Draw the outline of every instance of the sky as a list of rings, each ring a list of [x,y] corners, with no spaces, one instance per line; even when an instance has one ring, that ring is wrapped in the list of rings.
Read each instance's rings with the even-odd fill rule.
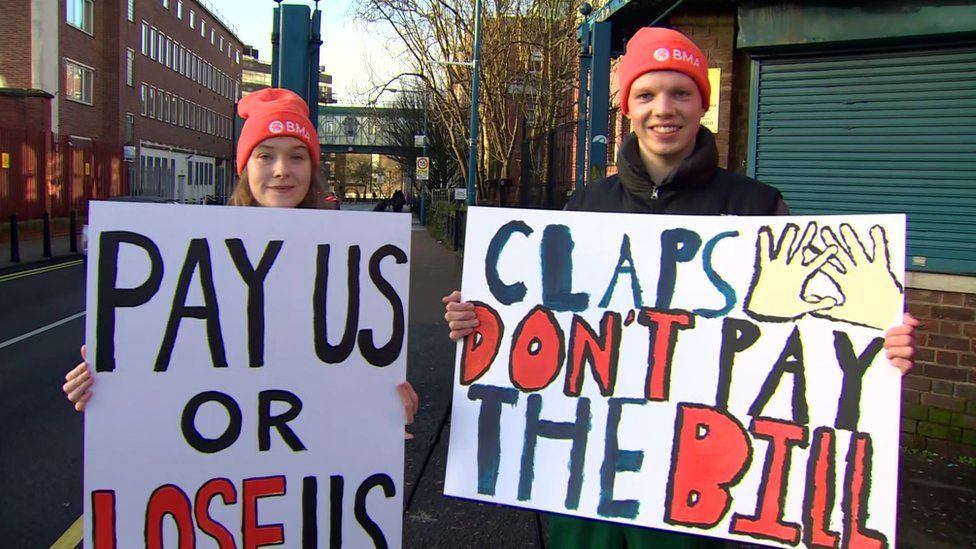
[[[341,104],[364,104],[372,98],[373,90],[404,70],[398,60],[402,55],[402,46],[389,29],[380,25],[368,26],[355,18],[353,0],[321,0],[318,5],[322,13],[322,46],[320,52],[320,62],[333,77],[333,92]],[[226,22],[234,26],[241,41],[258,48],[261,61],[271,61],[271,47],[270,40],[273,11],[276,4],[273,0],[201,0],[202,4],[212,6]],[[315,6],[312,0],[285,0],[285,4],[300,4]]]

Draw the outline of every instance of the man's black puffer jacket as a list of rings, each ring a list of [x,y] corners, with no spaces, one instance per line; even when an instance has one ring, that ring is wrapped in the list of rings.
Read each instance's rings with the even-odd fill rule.
[[[787,213],[781,194],[773,187],[718,167],[718,155],[714,137],[708,129],[700,127],[694,151],[684,160],[670,177],[659,185],[655,185],[644,168],[639,156],[637,136],[632,133],[623,140],[617,159],[618,174],[590,184],[575,191],[566,205],[565,210],[608,212],[705,215],[774,215]]]

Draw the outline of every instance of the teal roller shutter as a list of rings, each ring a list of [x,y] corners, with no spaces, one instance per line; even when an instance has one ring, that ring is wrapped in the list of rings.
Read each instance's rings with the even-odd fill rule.
[[[908,256],[906,265],[909,269],[962,274],[976,274],[976,48],[960,48],[760,60],[758,64],[758,98],[753,111],[752,172],[755,177],[780,189],[795,214],[908,213]]]

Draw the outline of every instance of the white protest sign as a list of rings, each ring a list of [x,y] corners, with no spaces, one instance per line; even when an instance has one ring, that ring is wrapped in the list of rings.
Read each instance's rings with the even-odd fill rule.
[[[906,219],[901,215],[826,217],[690,217],[472,208],[468,213],[462,299],[475,303],[480,325],[458,348],[445,494],[603,520],[774,545],[894,545],[901,374],[884,358],[883,329],[901,323]]]
[[[322,546],[339,539],[348,547],[401,546],[403,447],[403,408],[395,387],[405,379],[410,240],[409,218],[371,213],[292,209],[134,204],[92,202],[86,326],[87,356],[95,375],[94,395],[85,413],[85,546],[90,547],[133,547]]]

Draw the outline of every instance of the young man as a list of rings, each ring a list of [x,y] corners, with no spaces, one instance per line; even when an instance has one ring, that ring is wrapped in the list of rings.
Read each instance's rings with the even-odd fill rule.
[[[618,174],[578,189],[566,205],[566,210],[662,214],[711,215],[786,215],[789,211],[778,190],[753,179],[718,168],[718,153],[713,135],[699,123],[707,110],[710,93],[707,60],[699,48],[680,32],[662,28],[642,28],[631,38],[617,68],[622,113],[631,120],[633,132],[623,140],[617,157]],[[701,548],[722,547],[724,543],[717,539],[556,515],[550,515],[550,542],[553,547]],[[904,373],[910,369],[915,350],[914,329],[919,323],[909,315],[905,315],[905,323],[888,331],[885,342],[888,360]],[[456,341],[471,333],[477,325],[472,305],[461,301],[460,291],[443,298],[451,339]]]

